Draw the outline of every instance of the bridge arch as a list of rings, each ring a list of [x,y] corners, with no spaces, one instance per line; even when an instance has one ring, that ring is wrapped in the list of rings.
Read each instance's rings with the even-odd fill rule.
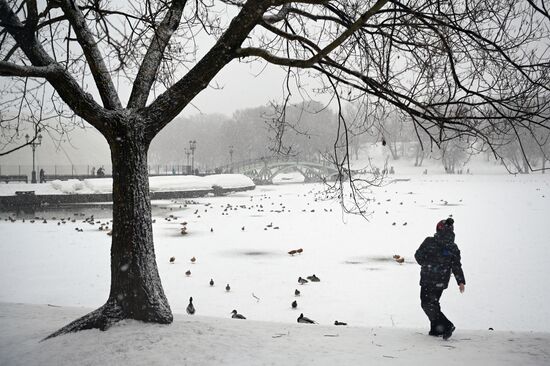
[[[338,170],[329,165],[316,162],[293,160],[284,160],[273,158],[262,158],[254,160],[238,162],[218,168],[219,171],[231,171],[249,176],[256,184],[273,184],[273,178],[279,174],[290,170],[299,172],[303,176],[305,182],[314,182],[331,180],[338,176]]]

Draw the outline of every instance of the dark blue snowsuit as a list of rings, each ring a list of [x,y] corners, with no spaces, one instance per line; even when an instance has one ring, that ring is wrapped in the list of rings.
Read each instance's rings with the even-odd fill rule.
[[[465,280],[461,264],[461,260],[460,251],[454,241],[455,236],[453,230],[452,224],[448,226],[446,225],[440,226],[438,223],[438,230],[434,237],[427,237],[415,253],[415,259],[421,266],[421,277],[420,281],[421,291],[420,295],[422,308],[431,322],[430,335],[443,335],[446,331],[450,331],[454,330],[454,326],[441,311],[439,301],[442,294],[443,290],[447,288],[450,278],[452,272],[458,284],[465,284]]]

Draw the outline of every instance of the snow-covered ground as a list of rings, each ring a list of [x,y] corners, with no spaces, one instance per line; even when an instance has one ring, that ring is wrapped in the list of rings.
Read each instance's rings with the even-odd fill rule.
[[[112,193],[112,178],[93,178],[81,180],[76,179],[64,180],[56,180],[40,184],[40,183],[31,184],[23,183],[18,183],[0,184],[0,196],[14,196],[16,191],[34,191],[38,195],[67,194],[79,194]],[[213,185],[231,189],[255,186],[252,180],[246,176],[241,174],[218,174],[219,175],[202,176],[155,176],[149,178],[150,186],[150,191],[186,191],[207,190],[211,189]]]
[[[63,354],[80,355],[90,364],[117,364],[127,359],[142,365],[151,357],[191,364],[332,364],[340,360],[346,364],[384,363],[413,364],[467,364],[548,364],[550,360],[550,296],[544,283],[550,272],[546,261],[550,256],[548,221],[550,214],[550,180],[547,175],[399,175],[395,178],[406,179],[373,190],[370,220],[343,214],[336,201],[322,199],[323,186],[296,184],[257,187],[254,191],[187,201],[166,202],[165,215],[156,215],[154,227],[156,255],[164,288],[176,318],[176,324],[166,327],[128,322],[105,333],[89,331],[37,344],[38,340],[86,311],[67,307],[96,308],[106,300],[109,287],[109,237],[95,225],[84,224],[80,215],[76,221],[58,225],[59,218],[35,221],[0,221],[0,303],[52,304],[63,308],[2,305],[0,324],[0,364],[24,364],[43,353],[59,361]],[[456,242],[461,249],[467,284],[463,295],[452,280],[442,299],[443,310],[458,328],[449,343],[426,336],[428,322],[419,305],[419,267],[412,256],[424,238],[433,234],[437,221],[451,215],[455,218]],[[301,312],[321,324],[313,327],[294,323]],[[193,297],[198,317],[184,316],[189,296]],[[297,278],[316,274],[322,282],[298,285]],[[234,308],[249,318],[242,323],[228,318]],[[393,254],[401,254],[407,260],[401,265],[392,260]],[[289,256],[289,249],[304,248],[302,255]],[[187,221],[188,235],[179,234],[182,221]],[[349,322],[348,328],[334,327],[334,320]],[[298,310],[290,309],[292,300],[298,301]],[[94,356],[92,350],[101,349],[102,356]],[[65,349],[83,346],[75,353]],[[177,257],[174,264],[168,263],[171,256]],[[302,291],[299,297],[294,296],[295,289]],[[224,291],[229,282],[232,291]]]
[[[238,320],[176,314],[174,323],[167,326],[128,321],[121,322],[105,332],[91,330],[55,338],[44,342],[39,342],[49,332],[86,313],[87,309],[50,307],[46,305],[25,305],[0,303],[0,365],[49,365],[62,366],[85,365],[131,365],[135,366],[166,365],[190,365],[195,366],[218,365],[255,366],[260,365],[311,366],[356,365],[444,365],[449,366],[480,365],[487,366],[548,365],[550,361],[549,349],[550,337],[548,333],[528,333],[504,331],[478,331],[464,330],[448,341],[429,337],[417,329],[376,327],[344,327],[266,322],[251,320]]]

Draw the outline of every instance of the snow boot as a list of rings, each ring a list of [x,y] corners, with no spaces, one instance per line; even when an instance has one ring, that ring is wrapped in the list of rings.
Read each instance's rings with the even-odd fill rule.
[[[430,325],[430,330],[428,334],[431,336],[438,337],[443,335],[445,329],[443,325],[442,325],[437,322],[431,322]]]
[[[453,331],[455,330],[455,326],[450,326],[442,335],[444,340],[448,340],[452,335]]]

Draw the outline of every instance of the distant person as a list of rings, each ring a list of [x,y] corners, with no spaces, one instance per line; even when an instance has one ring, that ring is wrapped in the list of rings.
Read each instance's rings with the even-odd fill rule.
[[[45,173],[44,169],[41,168],[39,172],[39,183],[44,183],[46,182],[45,177]]]
[[[393,166],[391,166],[389,172],[389,174],[395,174],[395,171]]]
[[[94,165],[91,170],[91,176],[95,176],[96,174],[96,170]]]
[[[105,175],[104,169],[105,168],[101,167],[99,168],[98,168],[97,172],[97,176],[100,177],[104,177]]]
[[[454,230],[454,220],[451,218],[439,221],[436,227],[436,234],[432,237],[427,237],[415,253],[415,259],[421,266],[421,277],[420,281],[421,291],[420,295],[422,308],[426,314],[430,321],[430,328],[429,335],[434,336],[441,336],[445,339],[450,338],[455,328],[454,324],[448,320],[441,310],[439,301],[444,289],[448,288],[451,272],[452,272],[459,287],[460,292],[463,293],[465,288],[465,280],[461,264],[461,258],[460,251],[454,241],[455,237]]]
[[[428,174],[428,170],[426,169],[423,171],[423,175],[427,175]]]

